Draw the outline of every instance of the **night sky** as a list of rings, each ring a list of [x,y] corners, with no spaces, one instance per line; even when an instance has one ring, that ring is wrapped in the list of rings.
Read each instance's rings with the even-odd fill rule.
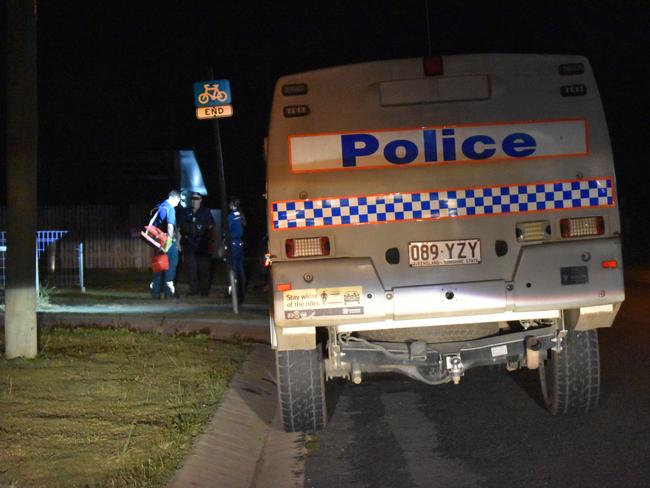
[[[208,78],[208,68],[213,67],[216,78],[228,78],[232,86],[235,116],[221,121],[224,159],[229,193],[240,195],[250,214],[263,214],[264,168],[262,149],[275,79],[284,74],[340,64],[425,55],[428,51],[424,1],[344,1],[310,2],[249,1],[171,2],[114,1],[102,2],[41,0],[39,7],[39,203],[136,203],[152,198],[146,189],[133,188],[136,179],[155,170],[133,164],[133,155],[153,150],[195,148],[214,204],[217,185],[211,122],[195,120],[191,83]],[[612,137],[624,210],[645,219],[647,182],[638,176],[646,162],[644,146],[648,105],[647,85],[650,12],[647,1],[495,2],[429,1],[431,52],[442,54],[493,52],[556,53],[584,54],[590,59],[599,85]],[[168,169],[162,163],[160,173],[165,176]]]

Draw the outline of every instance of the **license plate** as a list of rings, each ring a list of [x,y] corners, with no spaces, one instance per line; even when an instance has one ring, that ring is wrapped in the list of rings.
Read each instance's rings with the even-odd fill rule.
[[[465,240],[429,241],[413,242],[409,243],[409,265],[412,267],[433,266],[454,265],[479,264],[481,260],[480,239],[467,239]]]

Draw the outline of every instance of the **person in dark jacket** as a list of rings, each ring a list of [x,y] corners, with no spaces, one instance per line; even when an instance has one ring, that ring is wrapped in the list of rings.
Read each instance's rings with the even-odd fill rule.
[[[215,238],[213,218],[208,207],[202,205],[202,194],[193,191],[190,198],[190,206],[181,210],[179,218],[179,225],[183,264],[189,285],[188,296],[198,295],[209,296],[210,280],[211,256]]]
[[[244,247],[243,238],[246,221],[245,217],[240,207],[240,200],[236,197],[231,197],[229,205],[228,223],[232,264],[237,284],[237,290],[238,296],[242,301],[244,296],[246,287],[246,282],[244,266]]]

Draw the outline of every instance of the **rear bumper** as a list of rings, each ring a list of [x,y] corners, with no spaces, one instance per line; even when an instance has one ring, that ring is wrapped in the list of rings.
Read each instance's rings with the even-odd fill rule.
[[[315,326],[337,326],[339,331],[349,331],[409,327],[420,327],[468,323],[558,318],[566,311],[572,310],[564,317],[584,328],[605,327],[611,325],[621,302],[625,299],[620,241],[617,237],[535,245],[522,248],[512,277],[504,279],[403,287],[384,289],[370,258],[343,258],[274,263],[272,269],[274,288],[280,283],[291,283],[292,290],[285,292],[274,291],[273,304],[275,325],[284,328]],[[619,264],[618,268],[603,268],[601,262],[615,259]]]

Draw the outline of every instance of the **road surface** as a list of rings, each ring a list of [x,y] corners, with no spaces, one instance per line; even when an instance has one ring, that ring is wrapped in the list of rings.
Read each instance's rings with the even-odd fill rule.
[[[459,385],[428,386],[397,375],[364,377],[363,384],[335,383],[329,389],[330,422],[306,460],[305,487],[347,487],[498,487],[502,488],[567,487],[649,487],[650,480],[650,286],[637,283],[627,287],[627,299],[613,328],[600,330],[602,386],[600,408],[590,414],[573,417],[551,417],[542,406],[536,372],[524,370],[514,373],[480,368],[468,371]]]

